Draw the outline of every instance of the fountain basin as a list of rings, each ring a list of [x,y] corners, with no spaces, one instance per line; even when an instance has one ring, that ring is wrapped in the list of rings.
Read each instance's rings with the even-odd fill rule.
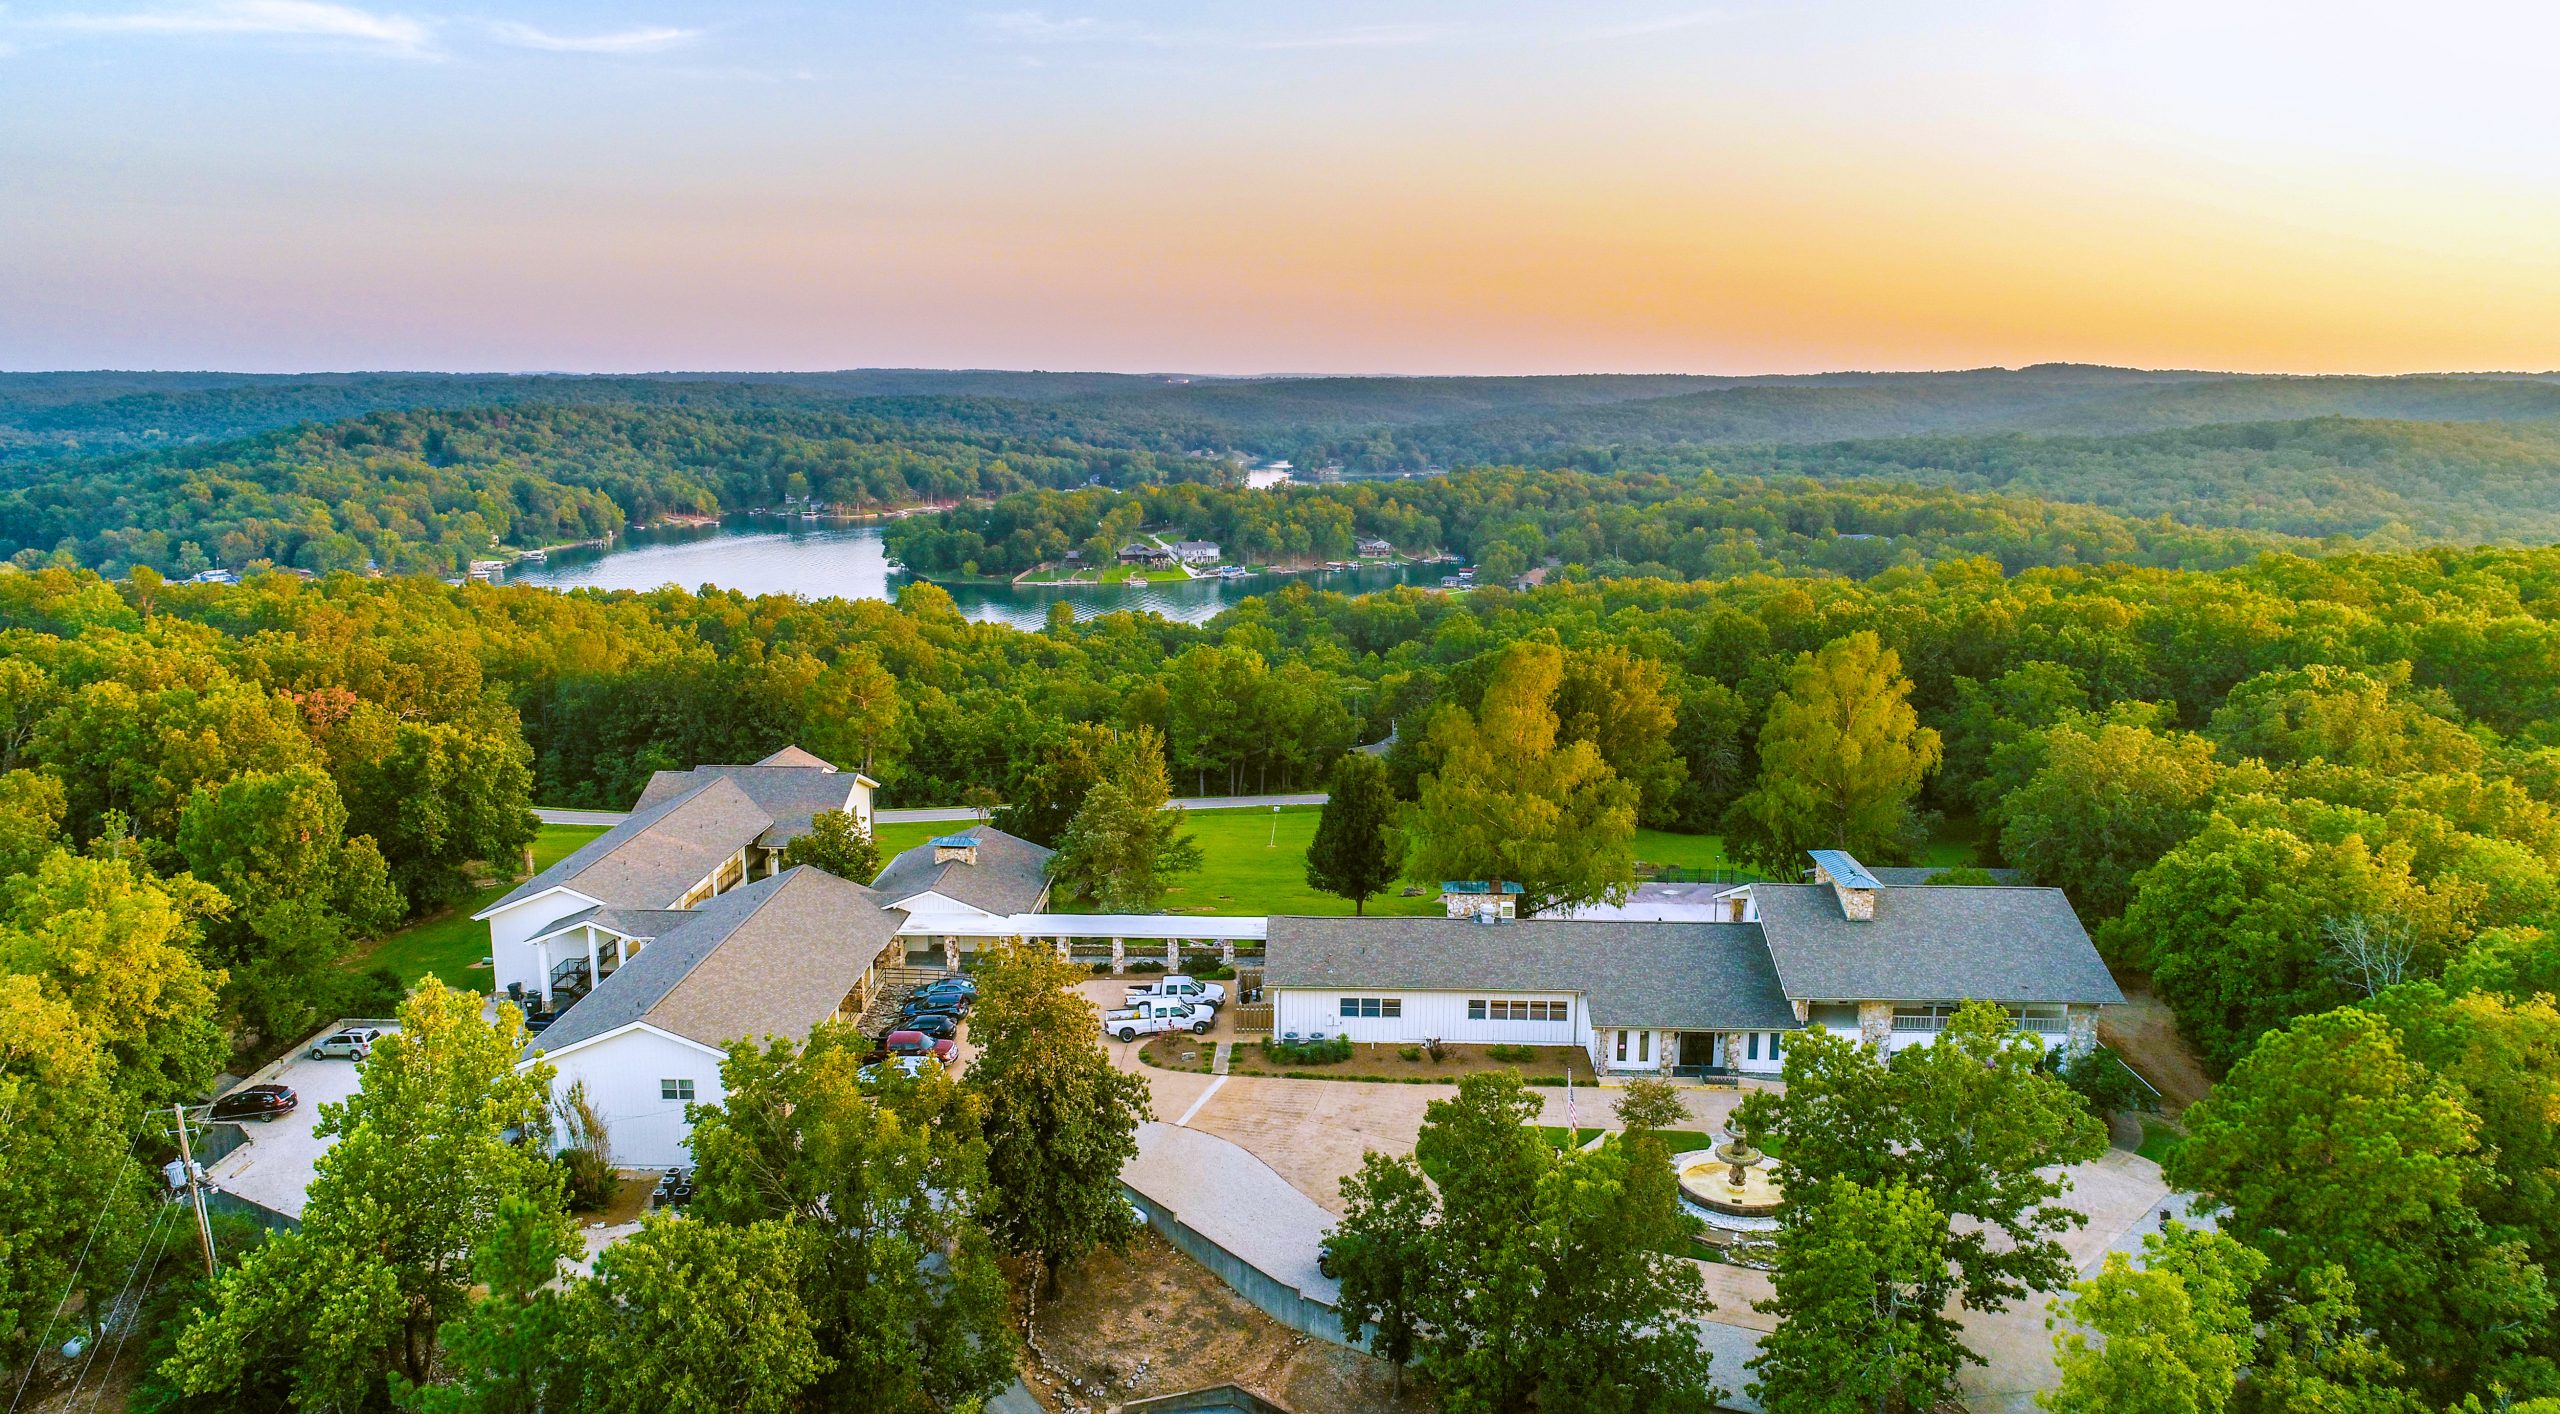
[[[1737,1164],[1715,1150],[1693,1150],[1673,1156],[1672,1163],[1682,1195],[1710,1223],[1736,1230],[1764,1230],[1775,1225],[1775,1215],[1783,1200],[1783,1190],[1765,1156],[1751,1154],[1748,1162]]]

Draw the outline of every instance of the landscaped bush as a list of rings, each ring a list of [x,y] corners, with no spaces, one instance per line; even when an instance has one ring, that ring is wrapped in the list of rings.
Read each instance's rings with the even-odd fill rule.
[[[1167,970],[1165,964],[1160,960],[1149,959],[1129,962],[1126,967],[1127,972],[1146,974],[1162,974]]]
[[[1336,1036],[1318,1041],[1293,1042],[1282,1039],[1267,1039],[1262,1043],[1265,1055],[1273,1063],[1287,1065],[1329,1065],[1350,1061],[1353,1052],[1352,1043],[1346,1036]]]
[[[1400,1046],[1398,1052],[1400,1058],[1408,1062],[1418,1061],[1422,1058],[1423,1052],[1421,1047],[1413,1045]]]
[[[1537,1058],[1535,1049],[1526,1045],[1504,1044],[1495,1044],[1487,1047],[1487,1055],[1493,1060],[1511,1063],[1531,1063]]]
[[[1094,962],[1091,966],[1092,974],[1099,976],[1109,975],[1113,972],[1112,964],[1106,960]]]

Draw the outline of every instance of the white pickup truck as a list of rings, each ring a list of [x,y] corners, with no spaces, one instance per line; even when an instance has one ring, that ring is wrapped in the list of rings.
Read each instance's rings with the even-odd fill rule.
[[[1186,1029],[1197,1035],[1206,1035],[1213,1028],[1214,1016],[1211,1011],[1178,1001],[1149,998],[1137,1000],[1131,1006],[1107,1012],[1101,1020],[1105,1034],[1123,1041],[1132,1041],[1140,1035],[1160,1033]]]
[[[1154,982],[1128,987],[1123,1004],[1133,1006],[1144,1000],[1169,1000],[1186,1002],[1213,1010],[1223,1006],[1227,996],[1226,988],[1215,982],[1203,983],[1183,974],[1171,974]]]

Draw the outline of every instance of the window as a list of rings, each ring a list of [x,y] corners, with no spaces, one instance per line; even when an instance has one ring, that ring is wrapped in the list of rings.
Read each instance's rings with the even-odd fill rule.
[[[1491,1020],[1557,1022],[1569,1021],[1569,1002],[1470,999],[1468,1003],[1468,1018],[1475,1020]]]
[[[1614,1059],[1619,1062],[1624,1062],[1628,1060],[1628,1031],[1620,1030],[1616,1032]]]
[[[1651,1031],[1642,1031],[1637,1034],[1638,1044],[1636,1060],[1640,1063],[1649,1063]]]
[[[1340,999],[1339,1015],[1346,1018],[1401,1018],[1401,998],[1374,998],[1344,997]]]
[[[1760,1059],[1761,1043],[1761,1033],[1750,1033],[1747,1039],[1746,1056],[1748,1060],[1756,1061]]]
[[[691,1103],[695,1098],[695,1082],[689,1078],[676,1079],[664,1077],[661,1081],[661,1096],[664,1101],[677,1101]]]

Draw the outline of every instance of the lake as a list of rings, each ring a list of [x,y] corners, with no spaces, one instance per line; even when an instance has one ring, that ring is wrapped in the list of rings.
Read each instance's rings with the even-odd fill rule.
[[[890,570],[879,526],[790,521],[769,517],[732,517],[719,525],[629,531],[610,549],[557,550],[542,564],[518,564],[505,580],[550,587],[648,590],[672,584],[690,590],[706,585],[752,594],[888,599],[911,577]],[[1043,625],[1050,605],[1062,599],[1073,604],[1079,619],[1125,610],[1152,612],[1180,622],[1201,622],[1247,598],[1297,580],[1356,594],[1404,583],[1436,585],[1450,567],[1434,564],[1123,586],[946,584],[962,613],[972,619],[1034,629]]]

